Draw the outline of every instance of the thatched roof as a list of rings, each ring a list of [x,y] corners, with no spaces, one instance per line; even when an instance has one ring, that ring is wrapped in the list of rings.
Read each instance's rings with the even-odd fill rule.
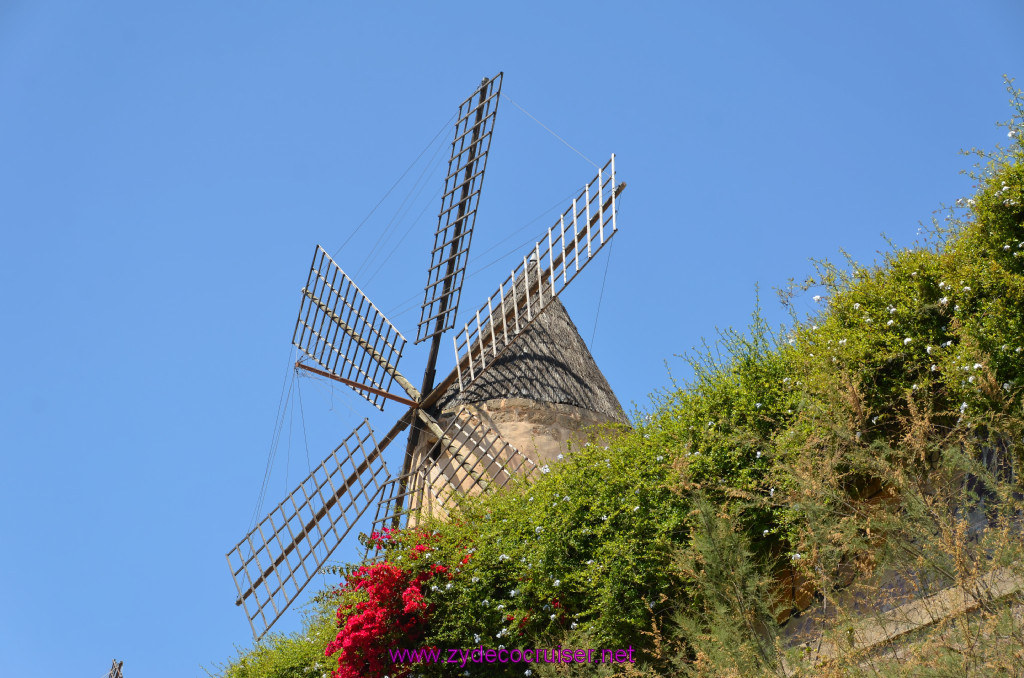
[[[544,403],[564,404],[597,413],[612,421],[623,423],[628,421],[616,397],[564,307],[556,297],[503,355],[468,389],[459,393],[457,383],[439,401],[440,410],[448,410],[463,404],[481,403],[492,400],[518,398]]]

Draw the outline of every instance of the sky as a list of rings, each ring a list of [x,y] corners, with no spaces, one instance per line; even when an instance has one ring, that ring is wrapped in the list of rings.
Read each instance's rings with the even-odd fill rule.
[[[890,245],[912,245],[922,224],[972,188],[960,149],[1006,142],[996,122],[1010,117],[1002,74],[1024,77],[1024,6],[1017,2],[524,2],[510,3],[182,2],[166,3],[3,0],[0,7],[0,352],[5,362],[0,391],[0,676],[102,676],[117,657],[127,678],[200,676],[253,642],[223,556],[249,529],[269,464],[264,506],[268,510],[365,417],[381,435],[401,412],[399,405],[379,413],[346,387],[294,376],[291,335],[313,249],[320,242],[409,339],[414,337],[440,196],[451,116],[482,79],[504,71],[504,83],[460,312],[463,323],[585,183],[614,151],[623,192],[615,239],[562,295],[570,314],[627,411],[649,407],[651,394],[688,375],[681,355],[725,327],[745,328],[758,298],[772,324],[787,320],[773,290],[811,274],[811,259],[851,256],[869,263]],[[419,384],[427,348],[410,344],[398,369]],[[446,336],[437,368],[445,374],[455,362]],[[358,550],[344,544],[332,559],[349,562]],[[294,609],[274,629],[299,629]],[[800,314],[814,310],[809,295],[796,300]]]

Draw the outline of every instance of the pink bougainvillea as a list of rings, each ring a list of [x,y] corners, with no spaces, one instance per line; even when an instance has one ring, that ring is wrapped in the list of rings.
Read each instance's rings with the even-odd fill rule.
[[[337,612],[339,631],[335,639],[325,648],[325,657],[337,656],[338,666],[333,678],[381,678],[386,675],[396,678],[407,675],[412,667],[394,666],[387,650],[401,647],[416,648],[425,633],[431,610],[423,596],[423,586],[436,576],[452,577],[447,567],[438,564],[416,572],[403,569],[391,562],[385,561],[362,566],[348,574],[340,593],[364,592],[365,600],[341,605]],[[379,548],[398,535],[389,529],[381,533],[373,533],[370,540]],[[414,559],[431,550],[429,546],[419,543],[411,549],[410,557]]]

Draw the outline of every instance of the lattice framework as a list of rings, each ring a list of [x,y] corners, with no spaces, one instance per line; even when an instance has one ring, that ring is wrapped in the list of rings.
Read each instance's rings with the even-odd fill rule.
[[[475,219],[500,95],[502,76],[500,72],[496,77],[488,80],[460,105],[438,221],[417,332],[416,344],[454,327]]]
[[[397,366],[407,340],[318,244],[315,251],[293,335],[293,344],[333,375],[361,383],[387,392],[397,374]],[[353,387],[359,394],[382,411],[385,397]]]
[[[559,219],[523,258],[521,262],[477,312],[474,319],[453,337],[460,388],[467,388],[528,327],[554,297],[566,287],[616,233],[617,195],[625,186],[615,184],[615,155],[586,186]]]
[[[379,494],[390,475],[368,421],[364,421],[226,556],[238,591],[237,604],[243,605],[255,636],[258,640],[299,594]]]
[[[381,495],[371,531],[379,531],[386,527],[405,527],[409,515],[428,516],[437,514],[446,517],[460,497],[503,487],[510,483],[514,477],[533,478],[539,472],[534,460],[503,440],[497,432],[468,408],[462,407],[454,415],[442,435],[427,452],[419,465],[404,476],[392,479]],[[424,490],[430,495],[428,501],[423,502]],[[399,511],[398,506],[406,507]]]

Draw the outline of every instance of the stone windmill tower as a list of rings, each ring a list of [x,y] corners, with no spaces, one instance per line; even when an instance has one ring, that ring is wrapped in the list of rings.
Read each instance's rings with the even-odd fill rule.
[[[629,425],[620,404],[562,303],[556,297],[520,337],[514,347],[490,366],[485,374],[465,390],[452,388],[440,398],[438,421],[444,427],[449,427],[459,411],[470,412],[474,421],[497,435],[527,459],[516,471],[519,475],[526,476],[569,453],[570,447],[584,443],[592,429],[610,424]],[[474,494],[480,487],[466,474],[460,475],[458,462],[436,436],[425,436],[411,456],[412,467],[425,468],[432,462],[439,471],[434,477],[422,479],[431,486],[410,485],[410,510],[444,518],[446,500],[456,486],[461,494]],[[384,526],[387,520],[378,515],[377,524]]]

